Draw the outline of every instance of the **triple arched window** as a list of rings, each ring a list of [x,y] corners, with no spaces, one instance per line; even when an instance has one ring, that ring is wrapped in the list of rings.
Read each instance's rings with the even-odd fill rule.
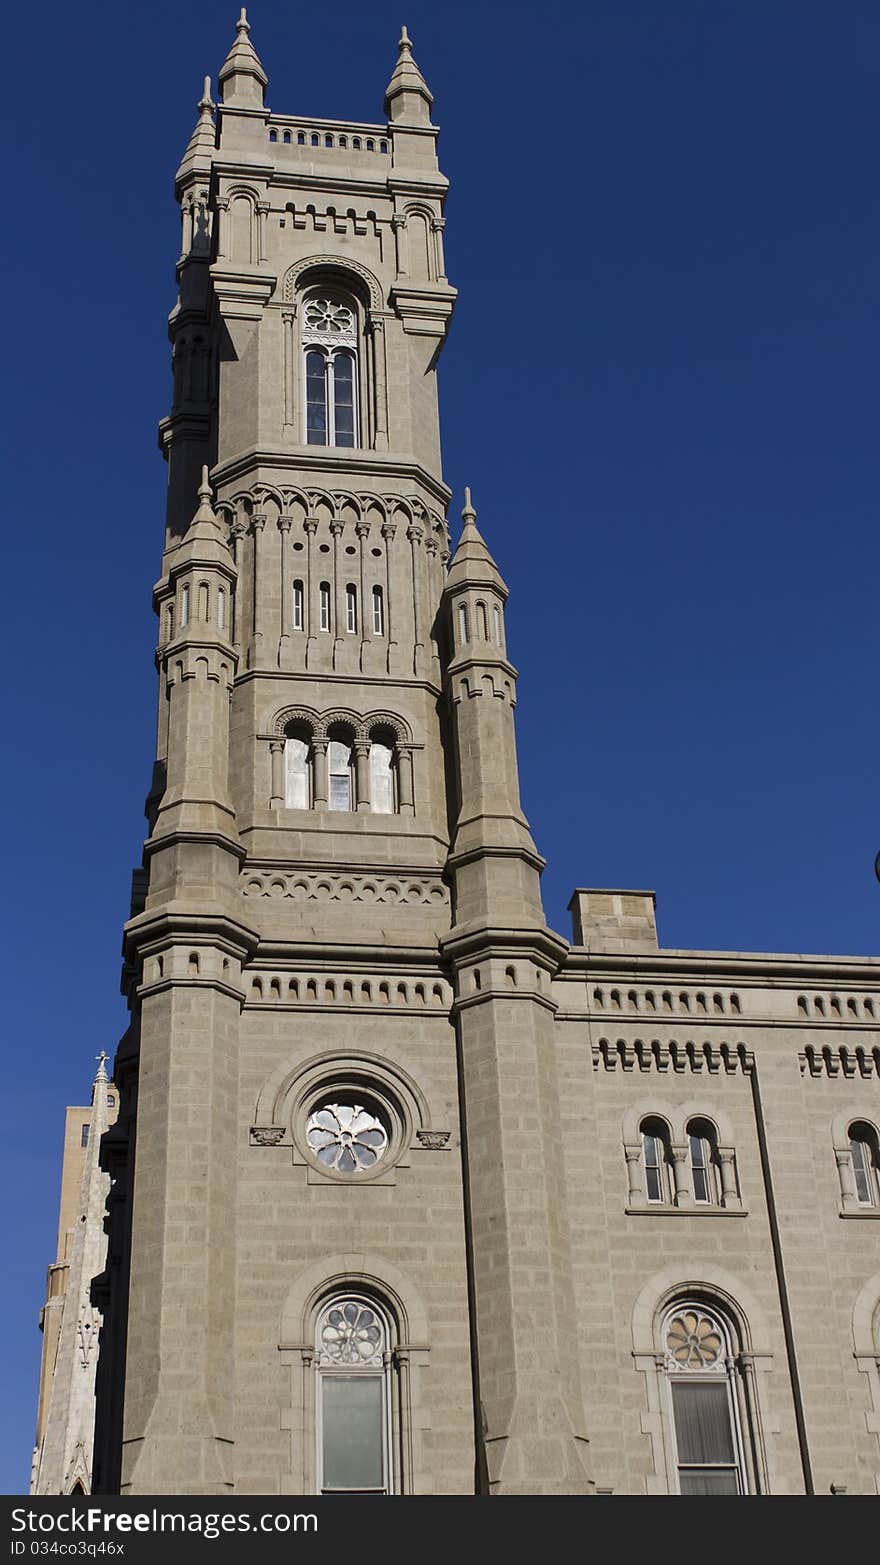
[[[303,398],[305,426],[304,439],[308,445],[346,447],[359,446],[358,307],[353,296],[321,284],[304,295],[302,310]]]
[[[379,814],[412,813],[411,754],[406,750],[404,776],[401,775],[401,747],[396,732],[380,723],[370,730],[365,738],[360,737],[345,723],[331,724],[324,734],[318,736],[304,721],[288,724],[283,743],[283,794],[273,786],[279,804],[296,809],[327,809],[340,812],[368,811]]]

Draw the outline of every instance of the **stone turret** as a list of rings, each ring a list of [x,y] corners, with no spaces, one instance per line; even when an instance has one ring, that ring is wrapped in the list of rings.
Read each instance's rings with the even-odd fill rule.
[[[249,37],[250,31],[246,10],[242,7],[236,29],[236,38],[220,71],[218,80],[223,104],[227,107],[262,108],[264,101],[263,92],[269,81]]]
[[[412,55],[412,47],[405,25],[401,31],[398,47],[398,60],[385,92],[385,108],[390,120],[406,124],[429,124],[432,95]]]

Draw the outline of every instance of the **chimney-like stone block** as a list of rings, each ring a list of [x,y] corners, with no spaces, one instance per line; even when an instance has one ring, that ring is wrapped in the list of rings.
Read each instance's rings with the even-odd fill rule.
[[[641,891],[576,888],[568,905],[572,916],[574,945],[607,952],[658,948],[655,912],[655,892]]]

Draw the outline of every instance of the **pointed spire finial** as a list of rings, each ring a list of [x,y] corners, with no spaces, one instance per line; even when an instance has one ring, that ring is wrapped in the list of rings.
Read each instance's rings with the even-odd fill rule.
[[[211,505],[213,498],[212,491],[209,482],[209,470],[207,465],[202,465],[201,482],[198,492],[199,501]]]
[[[465,503],[461,513],[462,520],[465,524],[476,521],[476,512],[472,504],[471,491],[469,486],[465,486],[464,493],[465,499]]]
[[[213,111],[214,105],[211,94],[211,76],[207,74],[204,78],[202,96],[197,106],[202,113],[209,113]]]
[[[398,44],[398,59],[386,91],[385,100],[386,111],[392,119],[406,123],[428,123],[430,118],[430,105],[433,99],[425,81],[412,55],[412,46],[407,27],[403,24]]]
[[[266,74],[249,38],[250,29],[246,9],[242,7],[236,27],[236,38],[220,71],[218,80],[224,106],[237,105],[248,108],[263,107],[263,89],[267,84]]]

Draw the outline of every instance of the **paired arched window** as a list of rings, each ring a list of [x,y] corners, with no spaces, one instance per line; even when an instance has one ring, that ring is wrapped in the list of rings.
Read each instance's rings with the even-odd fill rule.
[[[748,1492],[739,1413],[732,1331],[720,1312],[697,1300],[683,1299],[668,1309],[662,1328],[664,1363],[670,1407],[678,1490],[681,1495],[736,1495]]]
[[[353,1292],[332,1297],[318,1313],[315,1337],[317,1462],[318,1492],[334,1494],[388,1494],[394,1491],[391,1457],[391,1329],[386,1315],[371,1299]]]
[[[359,443],[358,398],[358,314],[354,298],[322,284],[304,296],[302,314],[302,340],[305,418],[305,440],[308,445],[356,447]]]
[[[352,747],[344,738],[331,738],[329,744],[329,809],[348,812],[352,811],[354,798],[353,751]]]
[[[309,738],[304,730],[296,729],[289,732],[285,741],[285,805],[289,808],[310,808],[312,801],[312,788],[310,746]]]

